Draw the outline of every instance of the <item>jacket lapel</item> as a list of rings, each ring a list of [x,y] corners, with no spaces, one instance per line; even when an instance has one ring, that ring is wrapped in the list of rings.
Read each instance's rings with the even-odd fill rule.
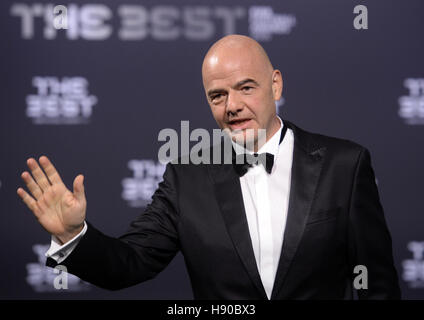
[[[288,121],[283,120],[284,124],[294,131],[294,142],[293,159],[291,175],[291,185],[287,218],[283,244],[271,299],[275,299],[282,287],[283,283],[302,237],[309,214],[320,174],[326,149],[325,147],[314,145],[310,138],[312,136]],[[258,271],[250,236],[241,189],[239,178],[231,164],[222,165],[207,165],[220,209],[230,237],[250,277],[262,299],[268,299]]]
[[[226,226],[235,248],[243,263],[252,281],[257,289],[261,299],[267,299],[266,293],[260,278],[255,259],[246,216],[244,206],[239,178],[231,164],[225,164],[223,165],[213,165],[207,166],[210,171],[210,175],[214,185],[215,194]]]
[[[282,249],[273,289],[271,299],[275,299],[281,289],[302,237],[311,208],[322,166],[326,148],[318,145],[314,145],[311,139],[311,135],[300,129],[288,121],[284,121],[284,124],[294,131],[294,144],[290,194],[286,225]]]

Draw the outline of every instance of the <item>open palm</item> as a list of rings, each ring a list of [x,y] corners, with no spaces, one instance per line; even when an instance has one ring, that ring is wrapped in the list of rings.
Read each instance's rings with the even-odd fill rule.
[[[80,232],[83,227],[86,211],[86,200],[83,183],[84,177],[79,174],[75,179],[73,185],[74,191],[72,192],[66,187],[54,166],[46,156],[42,156],[39,160],[40,166],[35,159],[31,158],[27,160],[27,164],[33,176],[28,172],[23,172],[21,176],[27,187],[30,193],[26,192],[22,187],[16,191],[23,201],[34,214],[41,225],[51,234],[57,237],[63,244]]]

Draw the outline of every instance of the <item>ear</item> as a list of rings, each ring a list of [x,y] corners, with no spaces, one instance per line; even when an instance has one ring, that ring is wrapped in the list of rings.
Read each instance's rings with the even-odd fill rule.
[[[280,71],[276,69],[276,70],[273,71],[272,76],[272,92],[274,100],[277,101],[281,98],[283,86],[283,82],[282,75]]]

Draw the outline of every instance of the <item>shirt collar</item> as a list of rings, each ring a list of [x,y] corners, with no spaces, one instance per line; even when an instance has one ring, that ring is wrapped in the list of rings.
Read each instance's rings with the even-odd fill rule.
[[[280,140],[281,132],[283,128],[284,124],[280,117],[277,115],[278,120],[279,119],[280,123],[280,127],[276,133],[259,149],[257,153],[266,153],[264,152],[270,153],[274,155],[274,158],[278,153],[278,149],[280,144]],[[238,154],[247,153],[251,154],[255,153],[253,151],[246,149],[232,140],[231,139],[233,147],[237,155]]]

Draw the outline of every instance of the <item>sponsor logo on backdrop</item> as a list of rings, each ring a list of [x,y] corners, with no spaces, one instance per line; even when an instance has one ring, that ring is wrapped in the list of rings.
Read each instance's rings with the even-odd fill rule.
[[[122,190],[122,198],[127,202],[130,207],[146,207],[151,202],[151,198],[159,183],[162,179],[163,174],[165,170],[165,165],[159,162],[148,159],[133,159],[128,161],[128,167],[132,172],[133,176],[124,178],[122,181],[123,192]]]
[[[294,14],[274,12],[273,8],[269,6],[253,6],[249,7],[237,6],[167,5],[144,6],[137,4],[123,4],[113,8],[105,4],[66,4],[61,6],[67,9],[61,12],[62,16],[66,10],[66,17],[59,16],[54,4],[48,3],[13,3],[10,8],[10,15],[18,20],[16,26],[20,28],[21,39],[31,39],[35,38],[54,39],[61,33],[61,37],[71,40],[106,40],[112,37],[125,41],[133,41],[149,39],[161,41],[170,41],[180,39],[195,41],[211,40],[222,35],[235,33],[248,34],[262,41],[269,41],[274,36],[290,34],[296,23],[296,18]],[[66,20],[66,28],[58,28],[58,22],[62,23]],[[248,30],[243,29],[248,25]]]
[[[98,100],[96,96],[90,94],[88,90],[89,81],[83,77],[64,77],[61,79],[57,77],[39,76],[35,76],[32,80],[32,84],[36,90],[36,94],[31,94],[26,97],[26,116],[32,120],[34,124],[40,125],[51,124],[57,125],[66,124],[88,124],[93,112],[93,108],[96,104]]]
[[[399,103],[399,109],[398,113],[400,117],[404,120],[406,124],[413,125],[420,125],[424,124],[424,78],[408,78],[404,80],[404,87],[408,90],[407,95],[401,96],[398,101]]]
[[[412,259],[403,260],[402,264],[403,270],[402,279],[412,288],[424,288],[424,241],[418,242],[420,241],[412,241],[408,243],[407,248],[412,254]]]
[[[57,270],[55,274],[55,269],[45,266],[46,260],[45,253],[49,249],[49,245],[43,244],[34,244],[33,247],[33,253],[38,257],[38,262],[29,263],[26,265],[27,271],[27,275],[26,279],[27,283],[31,286],[34,291],[39,292],[61,292],[55,286],[55,280],[58,276]],[[77,277],[71,274],[67,274],[67,287],[65,291],[85,291],[90,289],[90,285]]]
[[[293,28],[296,24],[296,17],[292,14],[279,14],[274,12],[272,7],[266,6],[253,6],[249,8],[249,32],[252,37],[260,41],[267,41],[272,40],[273,35],[285,35],[290,34]]]

